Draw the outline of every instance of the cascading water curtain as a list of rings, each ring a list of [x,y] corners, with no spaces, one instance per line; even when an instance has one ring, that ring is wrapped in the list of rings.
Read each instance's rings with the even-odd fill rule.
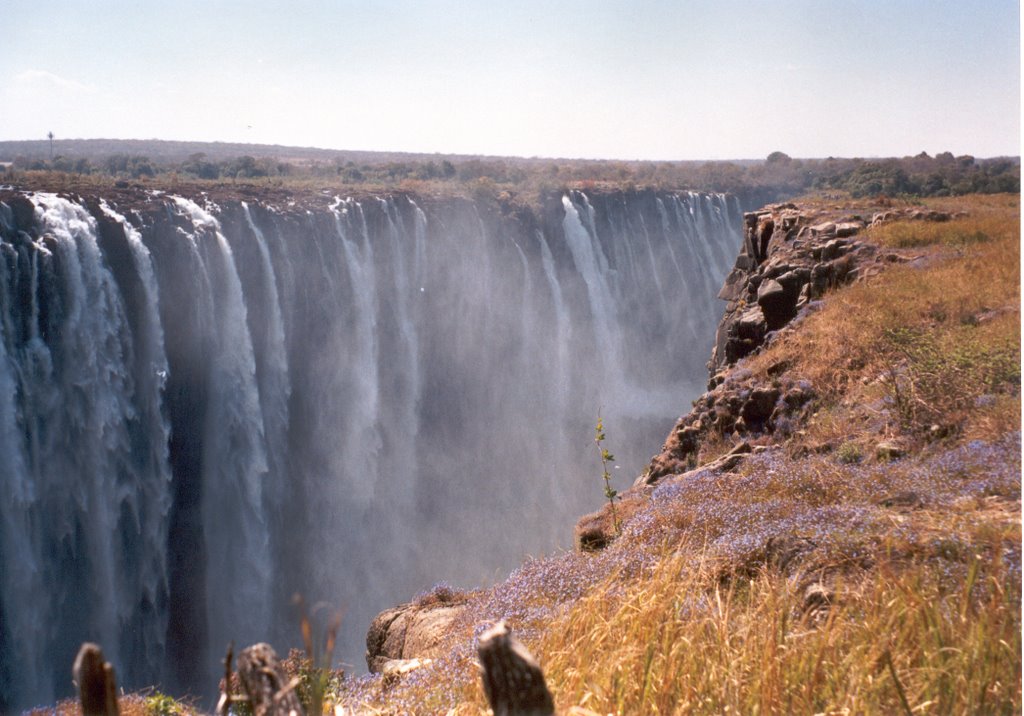
[[[614,474],[619,488],[628,486],[704,382],[704,369],[721,309],[715,295],[740,245],[741,216],[735,200],[718,194],[650,192],[557,195],[528,212],[504,213],[493,204],[402,196],[329,198],[309,210],[238,201],[214,202],[154,193],[113,200],[0,191],[0,576],[0,711],[47,703],[70,692],[69,667],[82,640],[99,641],[126,689],[157,683],[174,692],[213,693],[226,644],[270,640],[281,652],[299,640],[292,593],[345,610],[337,657],[359,669],[366,627],[376,613],[444,580],[464,587],[488,583],[529,555],[568,546],[576,517],[601,505],[602,489],[591,438],[599,411],[622,469]]]

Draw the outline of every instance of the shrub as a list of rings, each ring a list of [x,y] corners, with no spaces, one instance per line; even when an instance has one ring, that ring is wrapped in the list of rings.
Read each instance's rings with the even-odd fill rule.
[[[857,443],[850,441],[842,444],[836,452],[836,459],[843,464],[854,464],[858,463],[862,460],[863,456],[861,448]]]
[[[151,695],[145,697],[145,708],[147,716],[184,716],[187,710],[172,697],[158,691],[154,691]]]

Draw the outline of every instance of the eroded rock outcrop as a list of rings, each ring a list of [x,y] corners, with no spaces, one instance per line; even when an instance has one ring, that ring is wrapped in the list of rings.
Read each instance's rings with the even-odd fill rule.
[[[369,670],[374,673],[384,673],[393,662],[430,659],[442,655],[444,639],[452,625],[463,611],[465,601],[461,594],[445,590],[439,599],[436,589],[431,595],[381,612],[373,621],[367,634],[366,645],[366,659]]]
[[[654,484],[667,475],[681,474],[697,467],[701,445],[709,434],[721,436],[733,435],[739,438],[781,433],[786,436],[796,424],[803,419],[816,394],[812,386],[806,381],[783,377],[767,385],[759,383],[747,373],[738,371],[722,378],[720,382],[695,401],[693,410],[677,423],[664,444],[661,452],[653,458],[647,470],[638,480],[638,484]]]
[[[815,310],[819,298],[833,288],[871,276],[888,263],[906,261],[905,257],[869,242],[862,236],[866,227],[892,220],[949,220],[951,216],[908,209],[868,213],[870,222],[860,215],[805,208],[792,203],[774,205],[744,215],[744,239],[741,251],[718,296],[729,303],[716,333],[716,342],[708,365],[711,375],[707,392],[694,401],[692,410],[677,422],[659,452],[631,488],[623,492],[617,507],[621,521],[642,508],[653,487],[663,482],[684,481],[706,471],[729,472],[738,468],[748,455],[792,434],[813,411],[817,395],[810,382],[791,376],[785,363],[767,368],[767,380],[735,364],[795,328],[794,320]],[[602,549],[612,541],[617,531],[608,505],[578,520],[574,534],[577,548],[586,551]],[[726,447],[704,455],[701,450],[712,439],[724,442]]]
[[[773,332],[785,327],[799,311],[832,287],[850,282],[872,272],[870,266],[882,259],[876,246],[857,237],[869,223],[860,215],[844,215],[832,217],[803,210],[795,204],[787,203],[744,214],[745,237],[741,251],[718,296],[729,303],[718,329],[709,367],[712,376],[761,347]]]

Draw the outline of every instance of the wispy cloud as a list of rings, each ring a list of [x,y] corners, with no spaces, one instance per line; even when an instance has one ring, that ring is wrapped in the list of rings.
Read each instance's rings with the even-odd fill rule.
[[[96,91],[95,86],[62,77],[46,70],[36,69],[28,69],[15,75],[14,80],[16,84],[24,86],[43,86],[48,85],[62,90],[83,93],[92,93]]]

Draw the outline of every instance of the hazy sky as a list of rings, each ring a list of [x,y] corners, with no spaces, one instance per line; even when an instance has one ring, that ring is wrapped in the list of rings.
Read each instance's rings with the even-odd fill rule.
[[[97,137],[237,141],[354,149],[537,156],[642,159],[757,158],[779,149],[797,157],[901,155],[946,150],[983,156],[1020,153],[1020,7],[1017,0],[662,0],[507,2],[459,2],[454,0],[238,2],[164,0],[84,1],[4,0],[0,9],[0,139]]]

